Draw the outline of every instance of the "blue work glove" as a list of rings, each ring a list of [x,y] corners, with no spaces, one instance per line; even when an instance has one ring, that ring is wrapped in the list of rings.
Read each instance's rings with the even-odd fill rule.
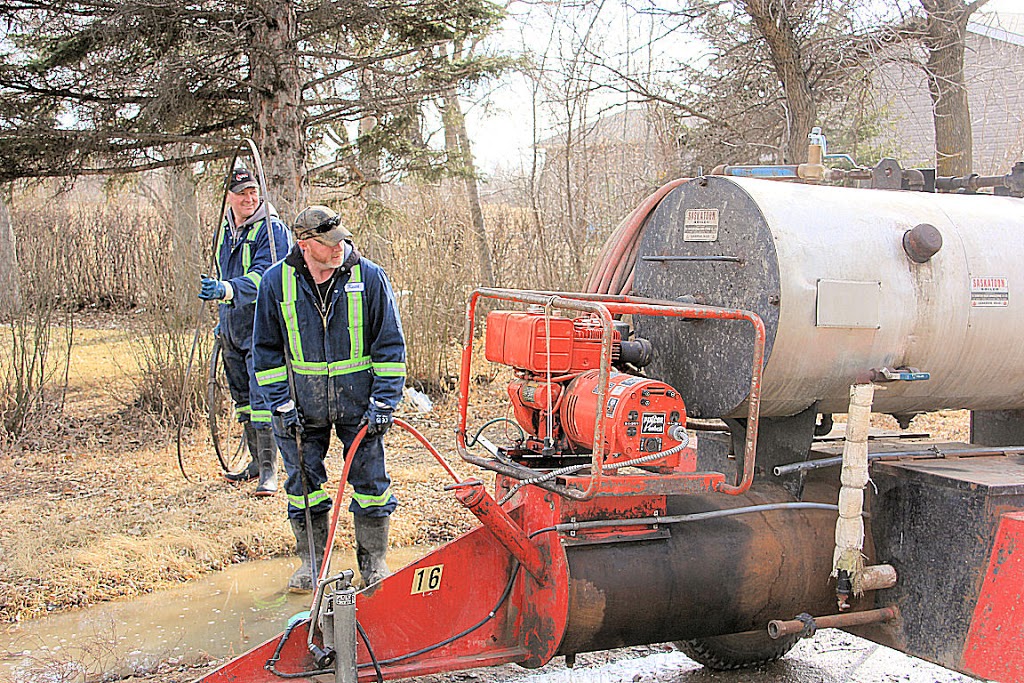
[[[214,337],[219,337],[221,332],[221,330],[220,323],[218,322],[213,329],[212,333]]]
[[[384,434],[393,424],[393,410],[391,406],[385,403],[371,399],[362,419],[360,424],[367,426],[366,434],[371,437],[380,436]]]
[[[224,282],[203,275],[200,290],[198,297],[203,300],[220,300],[225,298],[227,293],[227,288]]]
[[[290,400],[276,409],[272,419],[276,423],[274,426],[277,433],[286,438],[294,438],[298,435],[301,436],[303,432],[302,420],[301,415],[294,401]]]

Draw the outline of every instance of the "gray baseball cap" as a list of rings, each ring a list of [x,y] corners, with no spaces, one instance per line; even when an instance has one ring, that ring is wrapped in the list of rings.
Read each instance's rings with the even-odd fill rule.
[[[341,224],[341,217],[332,209],[326,206],[318,205],[313,205],[300,212],[293,223],[292,230],[296,240],[314,239],[328,246],[335,246],[345,239],[352,236],[352,233]]]

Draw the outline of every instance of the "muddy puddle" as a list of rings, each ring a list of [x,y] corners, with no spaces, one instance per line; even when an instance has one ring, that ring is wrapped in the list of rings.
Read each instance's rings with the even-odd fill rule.
[[[299,561],[293,557],[239,564],[194,582],[128,601],[107,603],[1,628],[0,633],[0,681],[8,683],[71,683],[109,679],[152,670],[159,662],[191,663],[210,656],[218,658],[242,653],[282,631],[291,616],[309,609],[310,596],[290,594],[283,589]],[[390,550],[387,560],[392,568],[402,567],[429,552],[425,547]],[[354,554],[336,552],[332,564],[335,571],[355,566]]]

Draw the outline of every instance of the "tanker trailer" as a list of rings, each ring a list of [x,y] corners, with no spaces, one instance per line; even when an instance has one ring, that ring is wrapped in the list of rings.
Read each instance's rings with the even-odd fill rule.
[[[280,635],[202,678],[206,681],[264,681],[332,675],[336,681],[384,680],[512,662],[532,669],[562,655],[570,665],[579,652],[671,641],[705,666],[724,669],[757,665],[780,657],[815,628],[841,627],[947,667],[1007,683],[1024,681],[1024,617],[1017,606],[1024,565],[1024,452],[1008,444],[940,444],[908,438],[868,442],[867,419],[872,409],[903,414],[942,407],[965,407],[1001,416],[995,435],[1013,434],[1021,390],[1012,253],[1021,253],[1016,227],[1022,199],[938,196],[709,177],[681,184],[661,198],[639,245],[634,295],[480,289],[469,297],[455,447],[463,461],[494,473],[494,486],[456,473],[433,446],[417,435],[452,478],[446,489],[477,517],[480,526],[358,593],[348,571],[331,572],[329,554],[322,565],[310,617],[295,621]],[[517,436],[479,452],[469,421],[479,300],[501,304],[488,314],[483,343],[486,360],[512,369],[506,392]],[[816,416],[849,411],[845,441],[813,441]],[[998,371],[975,356],[994,353]],[[343,505],[344,472],[334,506]]]

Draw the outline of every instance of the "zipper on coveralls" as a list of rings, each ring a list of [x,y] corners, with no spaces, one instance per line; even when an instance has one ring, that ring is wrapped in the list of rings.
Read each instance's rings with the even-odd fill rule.
[[[328,353],[328,318],[334,302],[334,293],[336,289],[336,281],[335,284],[330,290],[325,298],[321,299],[318,288],[315,283],[313,288],[317,294],[318,304],[317,308],[321,316],[323,328],[323,333],[322,338],[323,342],[324,358],[328,365],[327,376],[328,406],[328,413],[329,419],[332,424],[337,421],[337,416],[335,413],[336,400],[335,399],[333,382],[331,378],[329,369],[330,363]]]

